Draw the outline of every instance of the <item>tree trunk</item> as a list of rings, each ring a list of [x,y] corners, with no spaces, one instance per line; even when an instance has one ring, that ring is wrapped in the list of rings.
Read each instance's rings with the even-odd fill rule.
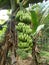
[[[36,38],[34,38],[33,41],[33,46],[32,51],[33,61],[35,65],[39,65],[37,60],[35,48],[36,48]]]

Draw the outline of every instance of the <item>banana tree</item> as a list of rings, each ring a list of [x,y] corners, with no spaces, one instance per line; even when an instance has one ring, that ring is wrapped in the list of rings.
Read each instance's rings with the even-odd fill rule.
[[[35,62],[33,62],[37,65],[39,65],[38,62],[36,55],[36,51],[38,54],[37,46],[36,48],[37,42],[36,44],[38,36],[38,35],[41,30],[45,28],[45,24],[46,26],[48,24],[49,20],[49,1],[46,1],[46,2],[34,4],[35,5],[31,6],[31,9],[29,6],[28,10],[30,11],[32,20],[33,28],[33,35],[32,33],[33,37],[33,47],[32,52],[33,50],[32,54]],[[43,4],[43,5],[42,6],[42,4]],[[47,26],[47,27],[48,27],[49,26]]]
[[[5,12],[6,13],[6,11],[2,11],[2,12],[4,16],[1,16],[0,18],[2,18],[2,24],[0,25],[0,29],[1,30],[0,33],[1,33],[1,38],[0,39],[2,38],[3,39],[5,37],[5,45],[4,45],[4,50],[1,52],[1,55],[3,55],[1,60],[1,65],[3,65],[6,64],[5,60],[6,61],[7,58],[7,54],[8,54],[9,48],[11,47],[9,45],[11,45],[12,42],[12,45],[13,47],[12,47],[12,52],[14,57],[14,61],[13,58],[11,58],[12,59],[12,63],[14,63],[17,60],[15,59],[15,44],[14,43],[16,43],[16,41],[15,41],[15,21],[13,16],[13,12],[15,10],[15,1],[14,0],[11,0],[11,10],[13,11],[10,13],[10,17],[8,18],[8,16],[6,16]],[[2,33],[5,33],[6,32],[6,34],[2,34]],[[7,17],[9,21],[7,21]],[[7,22],[5,22],[6,20]],[[4,29],[2,30],[2,28]],[[11,42],[11,40],[13,41]],[[5,26],[5,25],[7,25]],[[6,26],[8,26],[6,27]],[[4,31],[6,31],[4,32]],[[7,39],[7,38],[9,38]],[[3,13],[4,12],[4,13]],[[4,19],[4,20],[3,20]],[[9,19],[10,19],[10,20]],[[0,22],[1,23],[1,22]],[[5,27],[5,28],[4,28]],[[14,37],[13,36],[14,36]],[[10,39],[10,40],[9,40]],[[3,40],[2,40],[3,41]],[[10,43],[10,44],[9,44]],[[4,55],[3,54],[4,54]]]

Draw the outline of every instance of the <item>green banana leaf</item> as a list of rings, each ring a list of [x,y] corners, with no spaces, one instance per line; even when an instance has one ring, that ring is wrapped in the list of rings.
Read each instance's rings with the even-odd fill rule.
[[[30,11],[32,20],[33,28],[33,33],[36,31],[37,27],[39,24],[39,22],[36,14],[35,11]]]
[[[35,32],[37,28],[38,25],[43,23],[44,24],[48,23],[49,19],[49,1],[44,2],[40,3],[40,2],[36,4],[33,4],[33,5],[30,10],[33,10],[31,11],[30,11],[32,20],[33,26],[33,32]]]
[[[48,24],[49,22],[49,8],[47,8],[42,17],[40,22],[43,23],[47,24],[46,23]]]

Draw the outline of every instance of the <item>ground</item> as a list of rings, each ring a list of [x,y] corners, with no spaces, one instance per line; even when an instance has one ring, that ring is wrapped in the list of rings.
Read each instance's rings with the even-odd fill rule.
[[[41,59],[41,63],[38,64],[41,65],[49,65],[49,52],[45,51],[41,51],[41,55],[40,53],[41,57],[40,61]],[[16,65],[36,65],[34,64],[32,59],[33,59],[31,55],[27,58],[28,59],[23,60],[19,57],[18,56],[17,63]],[[46,63],[46,61],[47,61],[47,62]]]

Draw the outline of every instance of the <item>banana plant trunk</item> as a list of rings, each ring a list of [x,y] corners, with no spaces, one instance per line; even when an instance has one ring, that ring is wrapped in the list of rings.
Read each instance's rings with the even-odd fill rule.
[[[3,48],[2,53],[1,52],[2,58],[0,64],[1,65],[5,65],[6,63],[8,51],[9,51],[11,47],[12,54],[11,57],[13,54],[14,59],[12,58],[11,58],[13,63],[10,64],[12,64],[16,62],[16,56],[15,58],[16,52],[15,48],[16,49],[15,45],[16,46],[17,45],[17,41],[16,37],[17,35],[15,29],[15,23],[16,25],[15,20],[15,15],[13,15],[14,12],[16,7],[15,4],[15,0],[11,0],[10,3],[11,1],[11,10],[12,8],[11,16],[10,20],[8,24],[8,29],[6,33],[7,33],[5,39],[6,37],[5,41],[5,45],[1,47]]]
[[[33,38],[33,44],[32,53],[33,61],[34,65],[39,65],[38,61],[37,60],[37,56],[36,58],[37,55],[35,48],[36,50],[36,44],[37,46],[36,42],[36,38]]]

